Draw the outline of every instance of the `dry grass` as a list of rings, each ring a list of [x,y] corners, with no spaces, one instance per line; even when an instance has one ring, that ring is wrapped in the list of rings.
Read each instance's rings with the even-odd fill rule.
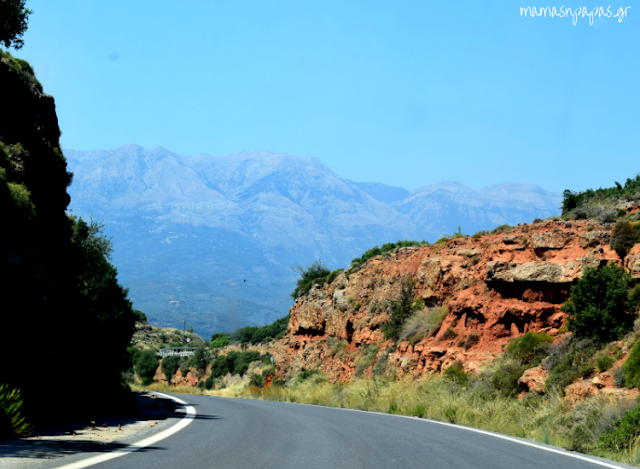
[[[502,397],[490,388],[487,383],[477,378],[472,379],[470,386],[464,387],[453,383],[438,375],[430,375],[416,380],[406,379],[397,381],[390,379],[360,379],[348,384],[330,384],[324,375],[318,374],[301,382],[293,381],[289,387],[276,387],[258,388],[250,385],[234,395],[259,399],[294,402],[317,405],[402,414],[449,422],[532,440],[632,464],[640,464],[640,445],[636,444],[628,451],[616,453],[599,450],[597,444],[597,436],[634,404],[627,400],[598,397],[592,398],[573,408],[556,392],[546,396],[528,395],[521,399]]]

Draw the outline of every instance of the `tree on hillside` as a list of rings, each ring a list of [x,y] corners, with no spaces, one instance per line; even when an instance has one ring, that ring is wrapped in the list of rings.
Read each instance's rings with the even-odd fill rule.
[[[22,37],[27,28],[28,17],[33,11],[24,7],[27,0],[0,0],[0,44],[7,48],[12,47],[19,50],[24,44]]]
[[[578,339],[591,339],[598,343],[606,343],[617,339],[632,328],[636,315],[630,312],[632,305],[630,301],[628,291],[631,280],[630,276],[623,268],[612,263],[599,269],[595,268],[586,268],[582,277],[571,289],[570,300],[562,306],[562,310],[569,315],[568,327]]]

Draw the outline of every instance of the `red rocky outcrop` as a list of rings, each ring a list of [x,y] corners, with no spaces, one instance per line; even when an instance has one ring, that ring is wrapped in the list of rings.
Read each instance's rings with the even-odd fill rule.
[[[447,243],[418,248],[402,248],[389,256],[372,258],[347,276],[341,273],[331,284],[312,288],[307,295],[297,299],[292,307],[289,334],[275,345],[275,361],[278,378],[283,378],[303,367],[310,369],[321,368],[332,381],[350,381],[359,371],[368,376],[375,361],[362,359],[367,353],[377,353],[378,364],[401,375],[441,371],[458,360],[470,372],[503,351],[509,339],[531,331],[546,331],[554,336],[565,320],[560,307],[568,298],[571,286],[589,266],[598,266],[611,262],[623,264],[618,255],[608,247],[611,226],[600,226],[593,220],[577,221],[550,221],[515,227],[511,231],[487,235],[478,239],[468,238],[450,239]],[[410,280],[414,283],[413,296],[424,300],[426,307],[448,305],[449,313],[441,327],[416,343],[404,342],[397,345],[385,340],[381,327],[389,318],[390,309],[386,300],[399,298],[403,282]],[[623,261],[634,277],[640,277],[640,246],[636,246]],[[464,340],[473,332],[478,341],[469,346]],[[444,338],[447,328],[455,332],[455,338]]]

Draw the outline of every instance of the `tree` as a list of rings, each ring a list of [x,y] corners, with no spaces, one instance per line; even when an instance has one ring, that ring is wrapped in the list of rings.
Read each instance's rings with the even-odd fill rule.
[[[409,277],[403,284],[399,300],[391,300],[391,315],[389,320],[382,328],[386,339],[397,339],[399,334],[406,319],[410,317],[413,313],[413,280]]]
[[[189,361],[189,365],[194,366],[199,373],[204,373],[211,360],[211,355],[208,349],[203,345],[197,347],[192,357]]]
[[[561,307],[570,317],[568,324],[569,329],[580,339],[590,338],[598,343],[605,343],[615,340],[632,327],[635,315],[628,313],[631,307],[628,290],[631,279],[628,273],[622,268],[612,263],[599,269],[593,268],[587,268],[582,277],[571,289],[570,300]]]
[[[158,365],[158,360],[155,352],[151,350],[143,350],[139,355],[136,363],[135,370],[138,375],[142,381],[144,385],[148,385],[153,382],[153,378],[157,369]]]
[[[24,7],[27,0],[0,0],[0,44],[7,48],[12,47],[19,50],[24,44],[22,37],[27,28],[28,17],[33,11]]]

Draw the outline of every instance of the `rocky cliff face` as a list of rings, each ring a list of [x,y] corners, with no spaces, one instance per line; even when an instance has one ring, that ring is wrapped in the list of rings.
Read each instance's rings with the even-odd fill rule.
[[[302,368],[313,369],[320,368],[333,381],[350,381],[359,373],[368,376],[376,369],[396,370],[400,375],[442,371],[456,361],[461,362],[466,370],[472,371],[501,352],[508,340],[532,330],[557,335],[565,319],[560,307],[568,299],[571,286],[589,265],[595,267],[611,262],[624,265],[636,277],[640,277],[640,244],[622,260],[608,247],[611,225],[600,225],[593,220],[577,221],[550,221],[516,227],[509,231],[472,238],[451,239],[444,243],[420,248],[404,248],[387,257],[378,257],[352,269],[348,276],[343,273],[330,284],[312,288],[307,296],[298,298],[292,308],[289,334],[276,344],[275,357],[277,376],[282,379]],[[426,307],[448,306],[449,312],[441,326],[416,343],[385,340],[381,327],[389,320],[391,309],[387,300],[399,298],[403,283],[414,283],[413,297],[424,300]]]

